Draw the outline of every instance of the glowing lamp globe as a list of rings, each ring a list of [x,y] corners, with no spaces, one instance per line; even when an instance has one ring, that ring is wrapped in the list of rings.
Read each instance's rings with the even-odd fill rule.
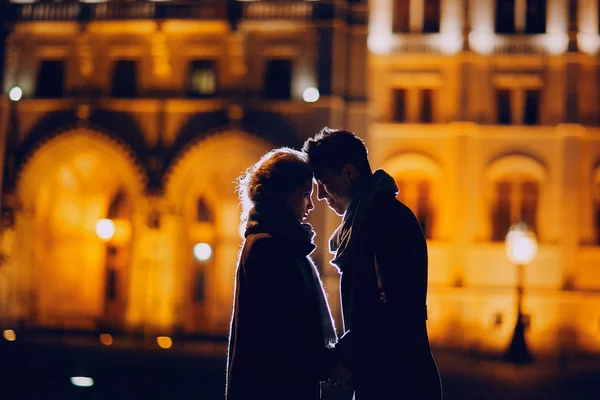
[[[96,233],[99,238],[103,240],[110,240],[114,236],[115,232],[115,225],[113,221],[109,219],[102,219],[97,222],[96,227]]]
[[[305,102],[312,103],[317,102],[320,96],[319,90],[314,87],[309,87],[304,90],[303,95],[303,99]]]
[[[210,260],[210,259],[212,255],[212,247],[207,243],[198,243],[194,246],[193,251],[193,253],[195,257],[198,261],[203,262]]]
[[[9,90],[9,97],[13,102],[17,102],[21,100],[22,96],[23,93],[21,88],[17,86],[16,86]]]
[[[528,227],[524,222],[520,222],[511,226],[505,238],[506,254],[511,262],[518,265],[525,265],[530,263],[536,256],[538,246],[536,236]]]

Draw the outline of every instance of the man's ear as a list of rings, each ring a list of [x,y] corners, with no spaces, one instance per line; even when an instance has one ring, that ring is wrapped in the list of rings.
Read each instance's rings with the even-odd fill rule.
[[[355,166],[351,164],[345,164],[342,170],[342,175],[346,176],[349,179],[354,182],[358,179],[359,175],[359,173]]]

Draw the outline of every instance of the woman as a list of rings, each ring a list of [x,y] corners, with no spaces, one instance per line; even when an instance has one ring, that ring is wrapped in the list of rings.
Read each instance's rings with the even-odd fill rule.
[[[320,382],[327,379],[336,362],[331,346],[337,339],[322,283],[309,255],[315,249],[312,226],[302,222],[314,207],[312,201],[312,172],[304,154],[286,147],[268,152],[239,179],[238,190],[242,205],[242,222],[246,222],[245,239],[239,258],[236,275],[235,295],[229,342],[227,378],[227,400],[250,399],[294,399],[311,400],[320,398]]]

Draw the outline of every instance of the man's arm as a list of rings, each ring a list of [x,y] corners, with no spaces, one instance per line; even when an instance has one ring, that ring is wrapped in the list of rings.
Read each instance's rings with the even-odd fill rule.
[[[394,203],[390,210],[382,206],[382,211],[374,220],[374,248],[375,258],[385,294],[386,304],[401,318],[417,318],[424,313],[426,289],[427,285],[427,253],[426,242],[421,228],[414,214],[405,206],[401,204]]]

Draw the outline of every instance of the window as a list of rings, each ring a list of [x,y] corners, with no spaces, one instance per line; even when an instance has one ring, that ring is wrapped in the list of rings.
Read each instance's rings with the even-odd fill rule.
[[[394,90],[394,122],[406,122],[407,118],[407,90],[400,88]]]
[[[521,203],[521,218],[529,227],[532,231],[537,232],[537,213],[538,191],[538,186],[537,182],[529,181],[520,182],[521,196],[522,196]]]
[[[441,0],[424,0],[424,8],[423,33],[438,33],[440,30],[441,8],[440,6]]]
[[[267,61],[267,65],[265,75],[265,98],[273,100],[287,100],[291,99],[292,62],[292,60],[286,59],[273,59]]]
[[[189,71],[188,93],[190,97],[209,97],[215,95],[217,91],[217,81],[215,63],[213,60],[195,60],[190,62]]]
[[[525,90],[525,103],[524,118],[523,120],[525,125],[535,125],[539,123],[540,94],[540,90]]]
[[[511,99],[511,91],[508,89],[500,89],[496,91],[497,123],[503,125],[512,124]]]
[[[394,4],[393,27],[393,31],[396,33],[408,33],[410,30],[410,0],[395,0]]]
[[[569,1],[568,5],[568,9],[569,15],[568,14],[569,22],[569,30],[572,32],[577,32],[578,28],[577,29],[578,9],[578,0],[567,0]]]
[[[199,198],[197,202],[196,217],[197,221],[202,222],[210,222],[214,221],[214,217],[213,216],[212,211],[208,206],[203,198]]]
[[[112,97],[121,98],[132,98],[137,97],[138,93],[137,74],[137,62],[133,60],[118,60],[113,64],[112,79],[112,88],[111,93]]]
[[[496,33],[503,34],[515,34],[515,0],[496,0],[495,29]]]
[[[194,302],[200,302],[204,301],[205,295],[205,275],[204,268],[196,271],[194,282]]]
[[[532,34],[542,34],[546,32],[546,0],[527,0],[526,5],[526,26],[525,33]]]
[[[492,212],[492,241],[504,241],[507,233],[511,225],[521,220],[525,222],[533,232],[537,232],[537,215],[539,195],[538,182],[518,176],[504,178],[495,184],[495,203]]]
[[[112,269],[109,269],[107,274],[106,291],[106,296],[107,300],[112,301],[116,300],[117,292],[117,272],[115,269],[111,268]]]
[[[426,238],[431,240],[433,229],[433,213],[431,193],[431,182],[425,179],[418,179],[405,177],[405,178],[396,179],[396,183],[398,187],[399,191],[397,196],[398,200],[405,204],[415,215],[421,227]]]
[[[41,63],[36,82],[35,97],[38,98],[59,98],[63,97],[64,91],[64,61],[60,60],[46,60]]]
[[[511,225],[511,185],[509,181],[496,182],[496,203],[493,212],[493,232],[492,237],[493,241],[504,241],[506,235]]]
[[[423,89],[421,92],[420,122],[429,123],[433,122],[433,89]]]

